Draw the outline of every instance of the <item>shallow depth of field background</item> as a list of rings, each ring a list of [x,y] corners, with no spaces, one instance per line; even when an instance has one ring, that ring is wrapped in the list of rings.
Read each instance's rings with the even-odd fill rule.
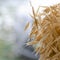
[[[26,46],[26,44],[29,40],[29,36],[28,36],[31,29],[31,24],[29,27],[26,32],[25,30],[24,32],[24,28],[27,22],[33,23],[32,22],[32,17],[31,19],[30,14],[32,14],[31,6],[30,6],[29,2],[31,1],[32,5],[34,6],[35,10],[37,9],[39,5],[48,6],[59,3],[60,1],[60,0],[4,0],[0,0],[0,60],[38,60],[39,55],[38,57],[34,52],[34,48],[31,46]]]

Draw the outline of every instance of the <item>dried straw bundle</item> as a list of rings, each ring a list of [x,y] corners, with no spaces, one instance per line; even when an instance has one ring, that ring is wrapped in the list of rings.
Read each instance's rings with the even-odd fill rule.
[[[34,40],[30,42],[27,43],[27,45],[36,45],[35,51],[40,54],[40,59],[38,60],[60,60],[60,4],[56,4],[56,5],[48,7],[44,6],[39,6],[45,8],[43,12],[44,13],[42,13],[38,11],[40,9],[38,8],[37,12],[35,12],[33,7],[32,5],[33,16],[32,17],[34,21],[32,25],[32,29],[30,34],[30,38],[33,38],[34,36]]]

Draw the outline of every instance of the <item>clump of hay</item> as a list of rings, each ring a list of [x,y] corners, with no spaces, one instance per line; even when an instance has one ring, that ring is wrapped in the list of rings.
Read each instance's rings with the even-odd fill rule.
[[[47,7],[49,6],[40,6],[37,11],[38,12],[35,12],[33,7],[32,5],[33,17],[32,15],[33,20],[32,29],[30,34],[30,38],[34,38],[33,39],[32,41],[27,43],[27,45],[36,45],[35,51],[37,51],[35,52],[40,54],[40,59],[38,60],[60,60],[60,3],[52,6]],[[40,12],[39,11],[40,7],[41,7],[45,8],[42,13]],[[27,29],[27,28],[29,24],[28,23],[25,29]]]

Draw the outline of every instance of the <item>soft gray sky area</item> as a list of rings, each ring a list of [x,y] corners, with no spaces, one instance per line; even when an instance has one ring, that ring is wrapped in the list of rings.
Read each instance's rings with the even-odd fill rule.
[[[19,57],[17,56],[21,55],[26,56],[26,57],[34,59],[37,59],[37,55],[36,57],[32,52],[33,51],[28,50],[30,49],[24,48],[25,42],[26,42],[28,38],[28,34],[29,30],[25,32],[24,29],[25,26],[27,22],[31,20],[31,17],[29,16],[28,9],[29,4],[27,3],[30,1],[26,0],[0,0],[0,38],[1,40],[5,40],[7,45],[11,44],[12,48],[11,46],[11,49],[13,53],[12,55],[15,56]],[[1,60],[1,56],[0,58]]]

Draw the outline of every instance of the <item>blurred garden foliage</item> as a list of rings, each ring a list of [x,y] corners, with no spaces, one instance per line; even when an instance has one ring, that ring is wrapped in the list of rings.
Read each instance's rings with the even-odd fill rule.
[[[7,43],[3,40],[0,39],[0,60],[12,60],[13,58],[11,52],[11,45],[7,45]]]

